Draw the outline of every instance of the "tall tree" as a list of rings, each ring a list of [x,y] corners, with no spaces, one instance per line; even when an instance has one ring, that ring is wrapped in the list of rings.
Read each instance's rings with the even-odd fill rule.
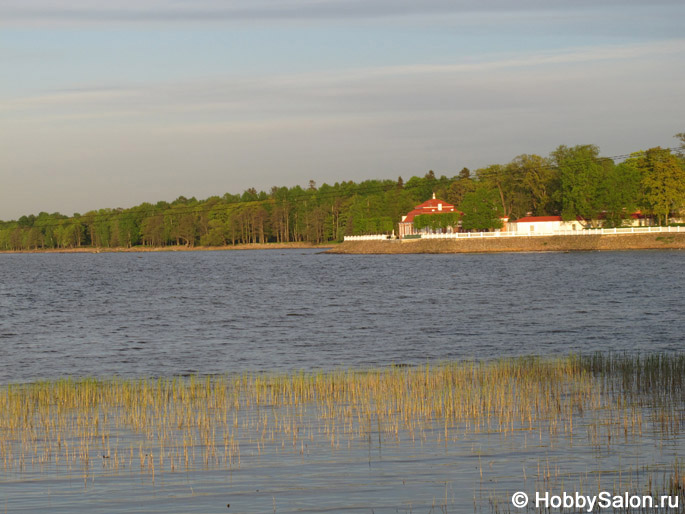
[[[642,173],[643,200],[647,208],[657,217],[659,224],[667,224],[669,214],[673,212],[680,212],[685,206],[685,168],[682,163],[670,150],[656,147],[648,150],[642,155],[636,159],[636,164]]]
[[[500,217],[502,215],[499,194],[496,189],[490,189],[486,187],[479,187],[476,191],[467,194],[458,209],[463,212],[462,221],[462,228],[465,230],[477,230],[484,231],[503,227]]]
[[[164,216],[161,212],[157,214],[150,214],[141,222],[141,233],[143,245],[157,247],[165,245],[165,229]]]
[[[174,205],[166,212],[165,220],[169,226],[169,236],[173,239],[177,245],[183,244],[190,247],[194,246],[197,236],[198,214],[199,209],[190,203],[184,204],[179,202]]]
[[[640,189],[641,173],[635,164],[631,162],[624,162],[607,169],[598,190],[599,200],[603,213],[603,226],[611,228],[622,226],[638,206],[640,197]]]
[[[559,207],[555,199],[559,186],[559,172],[557,168],[550,165],[549,159],[533,154],[524,154],[517,157],[507,166],[507,170],[512,176],[510,180],[513,186],[512,217],[520,217],[531,211],[535,215],[551,214],[559,211]]]
[[[477,182],[476,182],[470,178],[469,174],[460,173],[459,178],[451,183],[446,192],[446,201],[454,205],[460,205],[466,194],[473,192],[477,186]]]
[[[601,184],[607,168],[613,166],[613,162],[608,159],[599,159],[599,148],[594,145],[578,145],[570,148],[562,144],[551,154],[553,161],[559,170],[560,183],[561,215],[564,220],[570,220],[580,217],[588,224],[595,224],[602,209],[600,193]]]
[[[504,216],[511,217],[514,208],[516,187],[510,171],[506,166],[495,164],[478,170],[475,172],[480,183],[487,189],[494,189],[497,193],[499,201],[500,211]]]

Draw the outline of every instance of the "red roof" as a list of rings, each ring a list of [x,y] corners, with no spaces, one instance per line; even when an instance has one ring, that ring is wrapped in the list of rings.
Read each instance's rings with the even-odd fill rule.
[[[423,212],[415,209],[415,210],[410,211],[406,216],[402,223],[412,223],[414,219],[415,216],[418,215],[423,214]]]
[[[412,223],[415,216],[423,214],[430,214],[448,212],[455,212],[455,206],[439,199],[433,198],[415,207],[414,210],[410,211],[402,222],[403,223]],[[438,207],[441,203],[441,209]]]
[[[433,210],[437,211],[439,204],[442,204],[442,210],[450,212],[454,210],[454,206],[440,199],[432,198],[415,207],[416,210],[422,209],[425,210]]]
[[[514,221],[514,223],[529,222],[561,222],[562,220],[561,216],[527,216]]]

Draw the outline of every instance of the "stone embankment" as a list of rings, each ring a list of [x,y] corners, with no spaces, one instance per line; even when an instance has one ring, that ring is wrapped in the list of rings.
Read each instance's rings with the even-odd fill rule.
[[[428,253],[471,253],[516,252],[569,251],[602,251],[652,249],[685,249],[685,233],[653,233],[651,234],[636,234],[573,236],[547,236],[491,238],[435,239],[423,239],[383,241],[349,241],[333,247],[326,253],[351,254],[393,254]]]

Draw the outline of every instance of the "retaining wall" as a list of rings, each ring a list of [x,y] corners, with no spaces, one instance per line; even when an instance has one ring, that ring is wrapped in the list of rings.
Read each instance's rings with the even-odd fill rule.
[[[685,233],[625,234],[613,235],[560,236],[454,239],[426,239],[382,241],[347,241],[331,249],[327,253],[372,254],[433,253],[467,253],[512,252],[569,251],[624,250],[647,249],[685,249]]]

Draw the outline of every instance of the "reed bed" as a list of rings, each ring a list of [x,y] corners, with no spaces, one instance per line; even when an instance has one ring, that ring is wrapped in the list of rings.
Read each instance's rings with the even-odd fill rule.
[[[265,452],[304,455],[313,447],[329,446],[332,452],[367,444],[388,445],[453,444],[479,434],[518,438],[522,432],[531,439],[550,441],[575,441],[604,452],[618,441],[628,442],[646,436],[662,440],[678,438],[685,419],[683,380],[685,373],[685,355],[626,356],[596,355],[553,358],[530,357],[481,362],[447,362],[414,367],[394,366],[380,369],[148,379],[65,379],[0,387],[0,469],[7,473],[21,473],[28,470],[49,473],[78,470],[86,481],[91,473],[139,473],[154,480],[156,475],[196,469],[236,469]],[[683,493],[682,475],[677,467],[669,487]],[[537,479],[550,482],[559,472],[542,466]]]

